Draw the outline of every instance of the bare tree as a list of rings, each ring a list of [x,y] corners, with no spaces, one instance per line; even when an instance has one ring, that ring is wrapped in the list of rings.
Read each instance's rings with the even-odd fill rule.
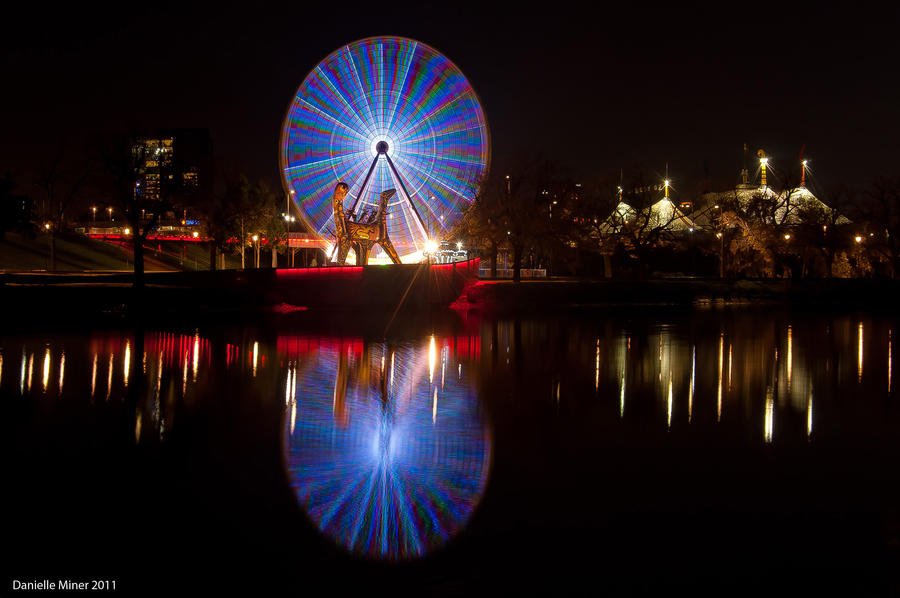
[[[57,235],[65,229],[65,217],[68,210],[85,189],[94,169],[90,156],[84,155],[77,166],[66,168],[69,156],[66,142],[61,140],[54,158],[42,169],[38,179],[38,185],[44,195],[44,209],[41,217],[45,219],[44,227],[50,235],[49,254],[49,270],[56,270],[56,245]]]
[[[147,161],[149,149],[137,136],[124,136],[120,135],[106,140],[100,148],[100,158],[108,177],[109,189],[113,202],[119,207],[130,229],[133,252],[134,287],[139,290],[144,288],[144,243],[148,235],[158,227],[160,219],[165,212],[172,210],[173,182],[165,168],[160,167],[158,198],[152,198],[136,192],[136,186]]]
[[[900,273],[900,179],[882,178],[873,183],[865,194],[865,199],[860,206],[859,213],[861,230],[857,233],[865,236],[864,240],[880,258],[888,263],[891,277],[896,278]]]

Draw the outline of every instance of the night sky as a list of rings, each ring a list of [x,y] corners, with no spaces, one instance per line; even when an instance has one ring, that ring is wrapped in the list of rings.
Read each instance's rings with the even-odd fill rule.
[[[7,10],[3,29],[0,167],[22,182],[55,151],[63,137],[76,153],[92,133],[131,127],[209,127],[220,172],[241,172],[279,185],[278,145],[283,115],[297,87],[318,61],[343,44],[370,35],[400,35],[418,39],[440,50],[460,67],[480,95],[491,128],[494,168],[507,169],[522,154],[552,158],[566,175],[587,181],[625,169],[627,174],[642,170],[647,178],[662,176],[667,161],[676,188],[696,189],[707,162],[712,180],[735,183],[741,166],[743,142],[766,150],[776,171],[794,165],[803,144],[819,185],[861,188],[879,176],[898,174],[900,131],[897,32],[898,10],[856,2],[829,8],[811,2],[788,9],[778,3],[748,3],[582,6],[548,1],[536,8],[448,2],[426,6],[383,1],[354,6],[345,2],[297,2],[282,10],[250,2],[206,8],[147,3],[147,7],[120,5],[116,12],[87,10],[74,4],[60,10],[35,2]]]

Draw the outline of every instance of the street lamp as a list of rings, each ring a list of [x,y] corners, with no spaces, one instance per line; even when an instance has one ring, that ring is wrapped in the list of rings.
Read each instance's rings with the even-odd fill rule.
[[[720,278],[724,278],[724,272],[725,268],[724,264],[725,252],[724,229],[722,218],[722,208],[718,204],[713,207],[720,211],[718,222],[719,231],[716,235],[720,240]]]
[[[855,238],[856,243],[861,243],[863,239],[863,237],[859,235],[855,236]]]
[[[785,234],[784,237],[785,240],[789,240],[791,239],[791,235],[789,234]]]
[[[113,209],[112,207],[108,207],[107,209],[109,217],[109,221],[112,222],[112,215]]]
[[[256,246],[256,263],[255,267],[259,269],[259,236],[255,234],[251,237],[251,238],[253,242]]]
[[[92,206],[91,208],[92,212],[92,221],[95,226],[96,223],[96,210],[97,210],[96,206]]]

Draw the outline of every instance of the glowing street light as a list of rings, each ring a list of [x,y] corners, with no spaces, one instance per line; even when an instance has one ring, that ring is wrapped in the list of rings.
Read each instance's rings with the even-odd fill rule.
[[[96,213],[97,209],[96,206],[92,206],[91,208],[92,212],[92,220],[95,225],[96,222]]]
[[[45,223],[45,230],[47,230],[49,231],[51,226],[49,222],[47,223]]]
[[[127,236],[131,234],[131,230],[129,227],[125,227],[123,233]]]
[[[767,187],[766,168],[768,164],[768,159],[765,154],[764,150],[760,149],[757,153],[759,157],[761,173],[761,187]]]
[[[861,243],[863,239],[863,237],[859,235],[855,236],[855,238],[856,243]]]
[[[195,239],[199,237],[199,232],[197,231],[193,231],[192,234],[193,238],[195,238]]]
[[[790,234],[785,234],[784,237],[785,240],[790,240],[791,236]]]
[[[462,250],[462,242],[457,242],[457,248],[458,250]]]

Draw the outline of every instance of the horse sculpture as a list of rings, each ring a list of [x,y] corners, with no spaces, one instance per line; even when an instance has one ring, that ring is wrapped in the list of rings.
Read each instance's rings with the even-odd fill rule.
[[[369,253],[374,245],[379,244],[395,265],[401,263],[400,259],[389,238],[386,224],[387,208],[387,203],[396,193],[396,189],[390,189],[381,193],[377,211],[372,217],[365,221],[354,221],[346,215],[343,206],[343,202],[349,190],[348,184],[340,181],[335,188],[333,196],[334,219],[338,253],[336,262],[340,265],[344,265],[351,246],[356,252],[358,266],[367,265]]]

